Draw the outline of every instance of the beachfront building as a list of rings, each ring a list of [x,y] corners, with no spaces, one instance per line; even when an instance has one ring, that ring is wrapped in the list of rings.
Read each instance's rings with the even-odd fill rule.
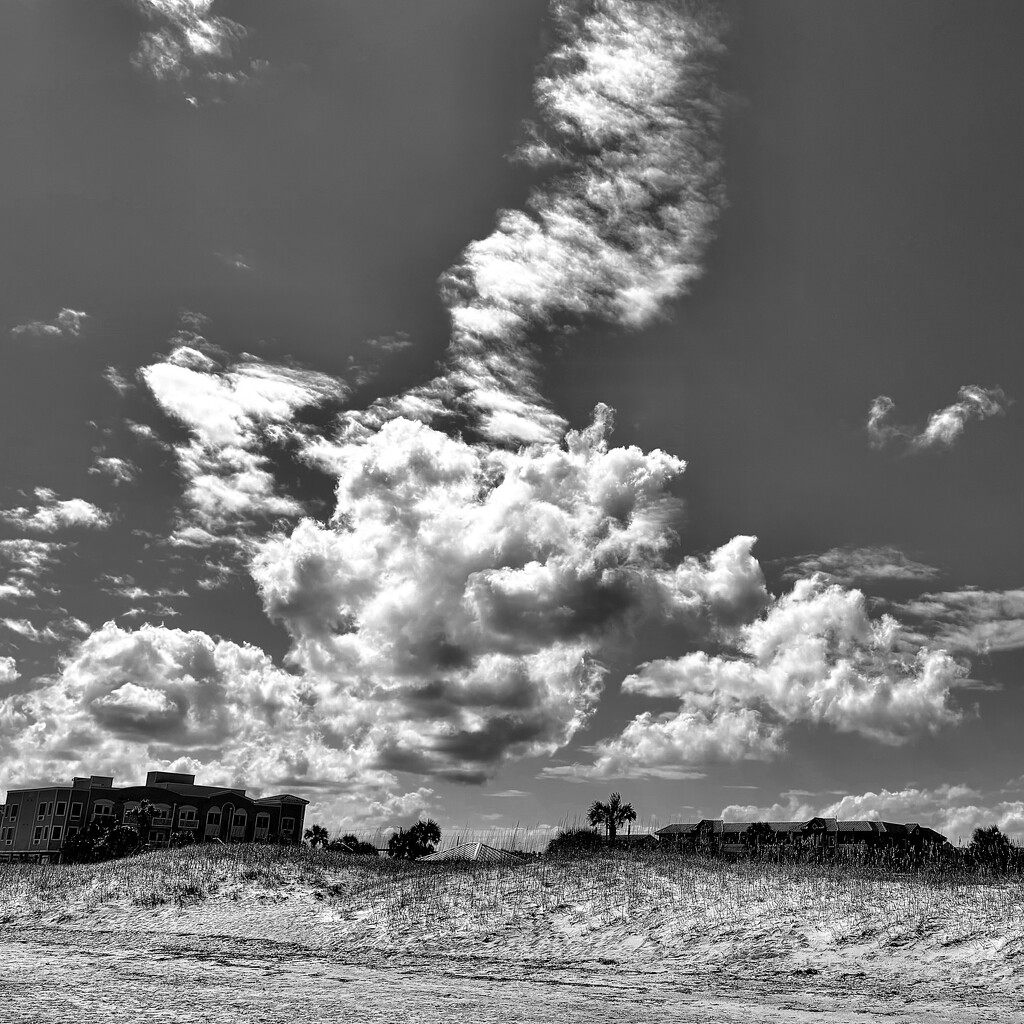
[[[286,793],[257,799],[246,795],[245,789],[195,785],[195,775],[151,770],[144,785],[115,787],[111,776],[74,777],[70,785],[56,785],[9,791],[4,805],[0,805],[0,860],[59,861],[63,843],[88,823],[97,820],[132,823],[130,813],[144,799],[153,804],[153,815],[145,841],[152,847],[168,846],[172,832],[188,832],[199,842],[238,842],[273,841],[297,845],[301,840],[307,800]]]
[[[828,849],[839,851],[872,848],[890,848],[919,851],[939,848],[950,845],[945,837],[931,828],[915,823],[896,823],[877,820],[844,820],[816,817],[805,821],[772,821],[766,823],[771,830],[773,843],[782,846]],[[659,841],[671,843],[682,849],[697,850],[716,850],[735,853],[745,850],[744,834],[753,822],[727,822],[721,819],[704,819],[698,822],[672,824],[656,831]]]

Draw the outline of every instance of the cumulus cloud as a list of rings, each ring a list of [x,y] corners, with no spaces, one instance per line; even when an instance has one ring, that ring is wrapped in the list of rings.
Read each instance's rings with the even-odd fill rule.
[[[909,453],[948,448],[960,437],[970,419],[982,420],[1005,412],[1010,403],[1001,389],[970,385],[959,388],[958,401],[932,414],[924,428],[918,431],[911,427],[894,425],[890,421],[895,405],[892,399],[884,395],[876,398],[870,406],[867,429],[871,446],[879,449],[893,442],[900,442]]]
[[[961,651],[983,654],[1024,648],[1024,590],[987,591],[968,588],[961,590],[923,594],[914,600],[895,606],[900,614],[918,622],[919,637],[924,642]]]
[[[38,501],[34,511],[24,507],[0,510],[0,519],[20,529],[35,532],[51,533],[68,528],[104,529],[110,526],[112,517],[87,500],[75,498],[64,500],[59,500],[55,492],[46,488],[35,488],[34,495]]]
[[[11,657],[0,657],[0,685],[11,683],[18,679],[20,675],[15,659]]]
[[[907,580],[912,581],[930,580],[940,575],[940,570],[934,567],[912,559],[891,545],[853,548],[833,548],[820,554],[805,555],[792,562],[783,573],[783,578],[792,581],[818,573],[831,582],[849,584],[861,581]]]
[[[325,673],[394,721],[394,739],[379,758],[383,766],[453,777],[482,778],[506,757],[554,751],[586,722],[598,696],[604,672],[599,658],[642,619],[657,616],[703,637],[766,600],[760,568],[750,554],[751,538],[740,538],[704,559],[690,558],[673,567],[665,562],[677,506],[666,485],[683,470],[683,462],[659,451],[609,447],[610,411],[601,406],[587,430],[569,432],[563,444],[538,444],[515,452],[467,443],[416,421],[393,419],[338,459],[337,508],[329,526],[305,519],[290,534],[271,537],[258,546],[251,569],[270,617],[284,622],[294,640],[290,660],[309,673]]]
[[[419,788],[409,794],[397,793],[395,776],[365,767],[376,740],[372,722],[360,733],[339,737],[328,730],[332,715],[346,716],[345,698],[336,696],[326,708],[327,692],[276,667],[263,651],[197,633],[146,625],[131,633],[109,623],[84,640],[64,665],[59,678],[31,691],[0,698],[0,758],[5,764],[9,787],[25,781],[104,771],[126,780],[140,779],[155,765],[201,772],[204,783],[243,786],[256,791],[277,791],[314,782],[327,797],[346,798],[370,819],[424,802],[431,791]]]
[[[702,650],[677,659],[649,662],[623,681],[623,692],[679,700],[679,711],[637,715],[619,736],[592,746],[595,762],[584,770],[593,778],[663,776],[689,764],[717,760],[768,759],[783,751],[787,730],[796,723],[813,723],[894,745],[959,721],[960,713],[950,705],[950,692],[963,678],[966,670],[942,650],[921,650],[909,655],[898,625],[893,617],[869,618],[863,593],[813,579],[799,581],[790,592],[774,602],[765,615],[738,629],[734,654],[713,657]]]
[[[892,791],[885,789],[858,794],[847,794],[834,801],[818,803],[807,800],[814,794],[794,791],[782,794],[784,800],[768,806],[733,805],[723,808],[721,816],[728,820],[807,820],[814,816],[832,817],[844,820],[871,819],[903,823],[914,822],[936,829],[954,843],[959,840],[968,841],[975,828],[995,825],[1019,842],[1024,840],[1024,800],[1008,800],[959,784],[944,784],[931,789],[915,787]]]
[[[84,323],[88,317],[87,313],[63,307],[52,321],[33,321],[15,326],[10,332],[12,336],[19,337],[44,338],[76,338],[81,335]]]
[[[269,449],[279,450],[302,439],[309,431],[297,418],[301,410],[340,400],[347,393],[344,385],[334,377],[304,369],[269,364],[248,356],[236,362],[188,344],[178,344],[166,360],[143,368],[139,374],[162,409],[189,429],[191,440],[174,446],[179,469],[186,482],[185,500],[190,514],[176,533],[178,543],[205,547],[228,529],[252,524],[254,517],[295,516],[304,512],[298,500],[279,492],[267,455]]]
[[[246,82],[264,69],[264,62],[250,61],[244,71],[240,66],[225,71],[223,66],[235,56],[239,44],[249,33],[241,24],[222,16],[210,15],[214,0],[135,0],[136,7],[158,26],[142,35],[130,61],[136,69],[162,81],[182,82],[186,79],[198,80],[207,86],[236,86]],[[198,97],[189,96],[190,102],[198,103]]]

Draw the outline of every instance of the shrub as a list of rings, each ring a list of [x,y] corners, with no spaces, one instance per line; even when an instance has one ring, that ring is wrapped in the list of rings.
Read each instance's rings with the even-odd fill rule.
[[[548,844],[546,851],[548,856],[577,857],[590,856],[604,849],[606,845],[604,838],[593,828],[570,828],[559,832]]]
[[[440,839],[440,828],[436,822],[428,819],[427,821],[419,821],[408,830],[401,829],[390,837],[388,845],[388,854],[391,858],[413,860],[433,852]]]

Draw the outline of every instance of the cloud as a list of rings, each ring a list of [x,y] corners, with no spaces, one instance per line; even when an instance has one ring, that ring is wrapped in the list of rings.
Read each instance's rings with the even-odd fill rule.
[[[36,488],[34,493],[38,503],[34,512],[24,507],[0,510],[0,521],[5,521],[20,529],[36,532],[52,533],[62,529],[71,528],[104,529],[111,525],[112,517],[93,504],[83,499],[60,500],[54,491],[44,488]]]
[[[87,313],[63,307],[52,321],[34,321],[16,326],[10,330],[11,335],[16,337],[51,338],[76,338],[81,335],[84,322],[88,317]]]
[[[551,171],[548,181],[533,190],[523,210],[501,210],[494,233],[469,245],[458,264],[441,276],[441,291],[452,321],[452,339],[443,376],[412,392],[376,403],[358,422],[375,429],[386,418],[452,419],[496,443],[528,443],[558,439],[566,427],[537,391],[536,353],[527,336],[536,327],[564,329],[585,318],[598,317],[635,329],[649,323],[700,276],[702,259],[724,198],[718,137],[721,104],[713,80],[714,65],[723,49],[713,6],[652,1],[645,3],[610,2],[594,5],[555,1],[552,12],[560,39],[534,89],[541,119],[518,152],[519,160]]]
[[[894,618],[870,619],[862,593],[813,579],[799,581],[790,593],[776,600],[763,617],[738,629],[733,656],[710,656],[702,650],[677,659],[649,662],[622,682],[623,692],[680,701],[679,711],[656,714],[647,711],[633,719],[619,736],[588,748],[597,756],[587,771],[592,778],[664,776],[683,766],[721,760],[769,759],[783,752],[787,730],[797,723],[812,723],[893,745],[957,722],[961,714],[950,706],[950,690],[961,682],[966,670],[942,650],[919,650],[911,657]]]
[[[163,411],[187,427],[192,439],[173,447],[186,486],[185,499],[190,513],[174,535],[179,544],[207,546],[229,529],[233,532],[252,525],[256,517],[297,516],[305,510],[296,499],[280,493],[267,454],[299,444],[310,430],[297,417],[302,410],[340,401],[347,392],[344,383],[333,377],[305,369],[268,364],[248,355],[237,361],[185,344],[178,344],[165,361],[144,367],[139,374]]]
[[[884,789],[857,795],[847,794],[830,803],[819,804],[805,800],[810,794],[794,792],[782,794],[785,800],[769,806],[733,805],[723,808],[721,816],[727,820],[806,820],[814,816],[834,817],[842,820],[871,819],[901,823],[914,822],[934,828],[953,842],[969,840],[975,828],[995,825],[1019,842],[1024,840],[1024,800],[1007,800],[989,796],[964,785],[944,784],[931,789],[911,787],[895,791]]]
[[[930,580],[940,575],[939,569],[909,558],[893,546],[875,546],[855,548],[833,548],[823,553],[805,555],[792,562],[782,575],[785,580],[792,581],[817,573],[831,582],[848,584],[860,581],[901,580]]]
[[[870,406],[867,428],[871,446],[878,449],[898,440],[911,453],[951,447],[963,432],[968,421],[972,419],[982,420],[1005,412],[1010,402],[1001,389],[970,385],[959,388],[957,402],[932,414],[923,430],[915,433],[913,428],[892,425],[889,421],[895,405],[891,398],[883,395],[875,399]]]
[[[108,366],[103,373],[103,377],[107,382],[120,396],[124,397],[133,387],[116,368],[112,366]]]
[[[239,43],[249,34],[247,28],[230,19],[209,14],[215,0],[135,0],[135,7],[160,26],[141,35],[138,47],[131,57],[131,63],[136,69],[162,81],[181,82],[189,78],[197,79],[206,84],[236,86],[249,80],[251,74],[237,69],[225,72],[211,69],[211,65],[229,61],[234,55]],[[250,62],[248,71],[258,74],[263,68],[263,62]],[[199,102],[193,95],[189,100]]]
[[[129,460],[115,457],[107,457],[97,456],[89,470],[90,474],[105,476],[116,486],[122,483],[133,483],[139,471],[137,466]]]
[[[20,676],[15,659],[11,657],[0,657],[0,685],[11,683],[17,680]]]
[[[10,602],[35,598],[41,589],[40,580],[57,560],[58,552],[64,549],[65,545],[32,539],[21,538],[0,541],[0,564],[6,567],[5,583],[0,584],[0,602]]]
[[[201,772],[204,784],[241,785],[255,791],[277,791],[316,782],[324,798],[357,808],[357,816],[371,819],[422,805],[431,793],[421,787],[410,793],[397,793],[394,775],[367,767],[376,743],[371,723],[360,735],[336,736],[328,728],[333,716],[346,714],[344,698],[325,706],[325,692],[276,667],[261,650],[192,632],[146,625],[131,633],[109,623],[83,641],[63,667],[60,677],[29,692],[0,698],[0,759],[6,764],[9,787],[30,780],[103,771],[123,779],[140,779],[155,765]]]
[[[961,651],[983,654],[1024,648],[1024,590],[986,591],[968,588],[962,590],[923,594],[917,599],[895,606],[901,615],[920,620],[920,639],[931,644]]]
[[[539,444],[514,452],[466,443],[416,421],[394,419],[356,445],[345,446],[337,464],[336,510],[329,526],[305,519],[289,534],[274,535],[258,544],[251,569],[269,616],[284,623],[293,639],[290,661],[310,674],[325,673],[394,720],[394,742],[380,757],[387,767],[443,776],[483,778],[507,757],[550,752],[565,744],[587,720],[601,689],[603,652],[614,649],[639,622],[654,616],[701,637],[766,600],[760,569],[750,554],[751,537],[738,539],[707,557],[668,566],[663,557],[675,539],[671,527],[679,506],[666,489],[684,463],[662,452],[609,447],[610,411],[600,406],[590,427],[568,433],[563,444]]]

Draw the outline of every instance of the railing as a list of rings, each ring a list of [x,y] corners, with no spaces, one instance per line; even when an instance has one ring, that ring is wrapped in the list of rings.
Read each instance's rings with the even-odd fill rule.
[[[220,823],[215,824],[207,824],[204,833],[207,836],[217,836],[220,831]]]
[[[244,838],[245,826],[232,826],[230,832],[230,836],[232,839],[239,838]]]
[[[168,815],[156,816],[152,818],[150,823],[151,827],[159,827],[170,826],[172,823],[172,817]]]
[[[184,818],[179,820],[178,827],[182,829],[194,829],[198,827],[198,819],[192,818],[193,819]]]
[[[269,827],[257,827],[255,830],[255,834],[254,838],[258,840],[263,839],[267,837],[269,832]]]

